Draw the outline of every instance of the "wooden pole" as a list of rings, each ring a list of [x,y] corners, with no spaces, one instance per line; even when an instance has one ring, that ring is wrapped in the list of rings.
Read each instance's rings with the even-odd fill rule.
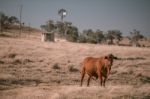
[[[0,31],[2,34],[2,23],[1,25],[2,21],[2,15],[0,11]]]
[[[19,33],[21,37],[22,29],[22,11],[23,5],[20,5],[20,30]]]
[[[31,33],[30,24],[29,22],[28,32],[29,30],[29,37]]]

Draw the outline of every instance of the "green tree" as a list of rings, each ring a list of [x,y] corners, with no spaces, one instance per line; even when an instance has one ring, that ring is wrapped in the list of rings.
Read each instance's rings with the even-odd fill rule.
[[[96,35],[95,34],[93,30],[91,29],[87,29],[89,30],[83,30],[83,35],[85,36],[87,44],[88,43],[97,43]]]
[[[118,41],[116,42],[119,43],[119,42],[122,38],[122,33],[118,30],[109,30],[107,34],[106,35],[106,39],[110,41],[109,44],[114,44],[114,39]]]
[[[79,39],[81,42],[94,43],[102,43],[105,39],[105,35],[104,37],[103,31],[102,31],[98,29],[94,32],[92,29],[87,29],[89,30],[83,30],[82,36],[81,34]]]
[[[96,38],[95,36],[97,43],[101,43],[105,41],[105,37],[103,33],[103,31],[102,31],[98,29],[97,29],[95,33]]]
[[[69,41],[73,42],[77,42],[78,38],[78,28],[74,26],[69,26],[67,30],[67,38],[65,38]]]
[[[138,43],[139,40],[144,38],[145,37],[141,34],[139,33],[141,32],[135,29],[131,32],[130,33],[130,42],[132,45],[133,46],[139,46],[139,41]]]
[[[79,43],[86,43],[87,41],[85,35],[83,35],[83,33],[79,35],[78,40]]]
[[[1,32],[5,29],[9,28],[9,26],[16,24],[14,23],[19,23],[18,18],[14,16],[8,16],[1,12],[0,13],[0,20],[1,24],[0,22],[1,26]]]
[[[67,36],[67,32],[69,31],[70,27],[75,27],[71,25],[73,24],[70,22],[64,22],[62,23],[61,21],[57,21],[55,25],[57,28],[57,30],[60,36],[64,38],[68,37]],[[77,28],[77,27],[76,26],[76,28]]]
[[[57,21],[54,25],[54,21],[51,20],[47,21],[48,22],[44,25],[41,25],[40,27],[45,30],[51,32],[55,30],[56,32],[57,30],[57,36],[59,36],[59,37],[67,39],[69,41],[73,42],[77,42],[78,38],[78,28],[74,26],[73,26],[71,22],[65,22]]]
[[[64,37],[64,27],[62,22],[61,21],[57,21],[55,25],[57,28],[57,30],[60,36],[63,37]]]
[[[2,31],[6,28],[7,28],[9,24],[8,18],[9,17],[4,14],[5,13],[0,13],[1,15],[1,21],[0,19],[1,25],[1,31]]]
[[[92,34],[93,33],[94,33],[92,29],[87,29],[89,30],[83,30],[83,34],[86,36],[91,36]]]
[[[51,32],[55,30],[56,28],[54,23],[53,20],[48,20],[45,25],[41,25],[40,27],[42,27],[40,28],[46,31]]]
[[[43,30],[46,30],[47,26],[46,25],[42,25],[39,27]]]
[[[12,24],[19,23],[19,22],[18,18],[14,16],[10,16],[8,19],[9,23]]]
[[[52,31],[55,29],[55,25],[53,21],[54,20],[48,20],[47,23],[47,27],[48,27],[47,31],[51,32]]]

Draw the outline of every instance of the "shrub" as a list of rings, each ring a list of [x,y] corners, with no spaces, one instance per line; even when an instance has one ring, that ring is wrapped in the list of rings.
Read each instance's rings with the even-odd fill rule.
[[[24,61],[24,63],[29,62],[34,62],[32,60],[28,59],[24,59],[23,63]]]
[[[0,64],[5,64],[3,63],[5,62],[0,60]]]
[[[72,72],[78,72],[79,71],[76,67],[75,69],[73,65],[69,66],[68,67],[69,71]]]
[[[96,44],[97,42],[95,37],[94,36],[92,37],[89,36],[86,40],[88,43]]]
[[[55,63],[52,68],[55,69],[60,69],[59,65],[57,64],[59,63]]]
[[[78,42],[81,43],[86,43],[87,41],[85,36],[84,35],[80,35],[78,38]]]
[[[12,37],[10,35],[6,34],[0,34],[0,37]]]
[[[11,53],[7,56],[10,58],[15,58],[17,54],[15,53]]]
[[[71,42],[77,42],[78,38],[78,29],[77,31],[76,27],[71,27],[67,32],[66,39]]]
[[[17,65],[18,64],[22,64],[22,61],[19,59],[17,59],[13,61],[12,64]]]

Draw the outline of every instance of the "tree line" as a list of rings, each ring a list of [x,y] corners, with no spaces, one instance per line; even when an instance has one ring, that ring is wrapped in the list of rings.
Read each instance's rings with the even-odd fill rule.
[[[48,20],[50,21],[47,21],[45,25],[42,25],[40,26],[42,30],[48,31],[49,32],[53,32],[57,33],[59,37],[67,39],[69,41],[73,42],[77,42],[79,36],[79,32],[77,27],[75,26],[70,22],[65,22],[57,21],[56,23],[52,20]]]
[[[11,26],[19,23],[19,21],[17,17],[13,16],[8,16],[1,12],[0,13],[0,30],[2,33],[5,29],[9,29],[10,26],[11,28]]]
[[[40,26],[42,30],[43,29],[45,31],[57,33],[59,37],[64,38],[69,41],[73,42],[84,43],[104,44],[119,44],[119,43],[123,38],[122,34],[124,34],[119,30],[109,30],[106,32],[102,31],[99,29],[98,29],[95,31],[94,31],[91,29],[86,29],[82,31],[82,33],[81,34],[76,26],[75,26],[70,22],[66,22],[59,21],[55,22],[52,20],[48,20],[45,24]],[[0,30],[2,33],[5,29],[9,29],[12,26],[16,24],[20,24],[20,23],[17,17],[13,16],[8,16],[1,12],[0,13]],[[129,36],[128,37],[129,40],[131,45],[135,46],[139,45],[138,42],[141,39],[145,38],[141,33],[139,30],[133,29],[135,30],[131,31]]]
[[[118,46],[119,42],[123,39],[123,33],[119,30],[113,29],[115,30],[109,30],[106,32],[102,31],[99,29],[98,29],[95,31],[94,31],[91,29],[86,29],[82,31],[82,33],[79,32],[77,27],[75,26],[70,22],[63,22],[59,21],[55,22],[52,20],[48,20],[45,25],[41,25],[41,28],[46,31],[51,32],[57,33],[60,37],[64,38],[69,41],[74,42],[82,43],[86,43],[103,44],[117,44]],[[136,46],[140,45],[138,43],[138,41],[141,39],[145,38],[141,33],[141,32],[135,29],[132,31],[131,31],[129,36],[128,37],[129,41],[130,39],[130,44]]]

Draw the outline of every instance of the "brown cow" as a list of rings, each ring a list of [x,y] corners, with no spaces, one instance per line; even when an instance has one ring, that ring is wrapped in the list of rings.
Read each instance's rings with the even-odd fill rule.
[[[90,57],[85,58],[83,62],[82,61],[81,76],[81,87],[82,85],[82,84],[84,77],[86,73],[89,75],[87,83],[87,86],[89,86],[89,84],[91,77],[99,78],[101,86],[102,86],[102,83],[104,87],[105,86],[105,82],[110,72],[112,64],[113,64],[113,59],[117,59],[118,58],[113,56],[115,55],[110,54],[109,55],[102,57],[98,58]],[[104,77],[104,81],[103,79]]]

